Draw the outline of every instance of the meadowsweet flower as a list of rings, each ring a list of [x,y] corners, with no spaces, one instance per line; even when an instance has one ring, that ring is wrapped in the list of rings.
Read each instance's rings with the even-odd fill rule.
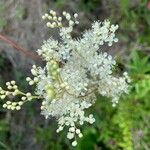
[[[80,138],[83,136],[81,130],[79,129],[79,125],[82,125],[86,122],[92,124],[96,121],[92,114],[87,115],[85,111],[95,103],[96,99],[96,92],[111,99],[112,103],[112,106],[116,106],[119,100],[120,96],[124,93],[128,93],[128,83],[130,80],[127,73],[125,72],[122,77],[119,77],[112,72],[116,64],[116,62],[112,56],[102,51],[102,45],[106,45],[110,46],[119,40],[115,37],[115,33],[118,28],[118,25],[111,25],[107,19],[103,22],[97,21],[92,24],[92,28],[84,32],[81,38],[76,39],[72,38],[71,33],[73,30],[74,25],[78,24],[78,19],[77,21],[78,14],[75,14],[72,16],[68,13],[64,11],[62,14],[63,17],[58,16],[55,11],[51,10],[49,14],[45,14],[42,19],[47,21],[46,25],[50,28],[58,28],[61,41],[56,40],[51,37],[46,41],[44,41],[42,46],[37,52],[43,59],[46,63],[45,67],[41,67],[33,65],[31,70],[32,78],[27,76],[26,81],[31,85],[36,85],[34,96],[29,92],[25,93],[19,90],[17,85],[15,81],[7,82],[6,85],[8,90],[7,91],[1,88],[0,89],[0,98],[3,99],[10,95],[17,96],[21,96],[21,100],[19,102],[11,101],[7,101],[2,107],[13,110],[20,110],[22,106],[25,102],[30,101],[34,99],[42,99],[41,112],[45,117],[45,118],[54,117],[56,118],[58,125],[57,133],[61,131],[66,127],[68,128],[67,138],[72,140],[72,145],[76,147],[77,144],[76,136]],[[64,25],[62,21],[65,18],[68,24]]]

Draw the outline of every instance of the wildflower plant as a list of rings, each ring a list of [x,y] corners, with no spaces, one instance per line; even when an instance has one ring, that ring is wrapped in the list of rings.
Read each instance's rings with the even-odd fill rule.
[[[37,52],[42,58],[46,63],[45,67],[42,67],[34,65],[31,70],[33,77],[27,77],[26,79],[30,86],[34,85],[35,89],[34,94],[29,93],[31,92],[25,93],[17,88],[16,81],[6,82],[7,90],[0,88],[0,98],[5,99],[6,97],[17,96],[21,97],[20,101],[7,101],[2,107],[12,110],[20,110],[23,104],[29,101],[36,99],[42,99],[41,112],[46,118],[55,117],[58,123],[58,127],[57,132],[61,131],[67,126],[68,131],[67,138],[71,140],[73,146],[77,146],[77,137],[81,138],[83,136],[80,130],[80,125],[82,125],[86,122],[92,124],[96,121],[92,114],[86,115],[85,110],[92,106],[95,102],[97,93],[110,98],[112,102],[112,106],[116,106],[119,100],[120,96],[124,93],[128,93],[128,84],[130,80],[126,71],[121,78],[112,71],[116,66],[116,62],[110,54],[103,52],[101,46],[108,43],[108,46],[112,46],[113,43],[119,41],[115,36],[115,32],[118,28],[118,25],[111,25],[108,20],[101,22],[97,21],[92,24],[92,28],[84,32],[81,38],[76,39],[72,38],[71,34],[75,25],[79,23],[77,19],[78,15],[77,13],[72,16],[66,12],[62,12],[62,17],[57,16],[55,11],[51,10],[49,14],[46,14],[41,18],[47,21],[47,27],[52,28],[58,28],[61,39],[59,42],[51,37],[43,43],[42,47]],[[63,24],[63,19],[67,20],[66,21],[67,25]]]

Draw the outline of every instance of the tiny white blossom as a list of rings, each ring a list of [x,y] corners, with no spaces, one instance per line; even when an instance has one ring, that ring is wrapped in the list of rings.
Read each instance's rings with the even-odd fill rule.
[[[76,146],[77,145],[77,141],[73,141],[72,144],[72,146]]]

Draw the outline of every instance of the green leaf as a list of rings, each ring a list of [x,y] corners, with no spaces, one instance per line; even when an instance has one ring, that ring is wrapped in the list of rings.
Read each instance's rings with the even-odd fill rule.
[[[136,73],[144,74],[150,72],[150,65],[149,61],[150,57],[145,55],[143,57],[143,53],[142,53],[138,51],[134,50],[133,52],[132,50],[131,57],[131,61],[129,65],[128,64],[128,68],[129,68],[131,73],[134,74],[138,74]]]

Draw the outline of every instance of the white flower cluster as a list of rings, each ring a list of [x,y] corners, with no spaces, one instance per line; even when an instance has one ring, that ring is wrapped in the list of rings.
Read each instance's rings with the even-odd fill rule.
[[[131,81],[126,72],[124,73],[122,77],[117,77],[113,72],[116,63],[112,56],[101,50],[101,46],[106,44],[110,47],[113,43],[119,41],[115,36],[115,32],[118,28],[118,25],[111,25],[109,21],[99,22],[99,21],[92,23],[92,29],[88,30],[84,32],[81,38],[75,39],[72,38],[71,33],[73,30],[74,25],[79,23],[77,20],[78,14],[74,14],[73,16],[66,12],[61,13],[63,17],[59,17],[56,12],[51,10],[49,14],[45,14],[42,18],[48,21],[47,26],[51,28],[59,28],[60,41],[55,40],[51,37],[46,41],[44,41],[43,46],[38,50],[38,54],[46,61],[46,65],[44,68],[38,67],[34,65],[31,70],[32,75],[34,76],[33,79],[27,76],[27,80],[29,83],[29,85],[36,85],[35,96],[33,96],[29,93],[24,93],[19,91],[14,81],[7,83],[7,87],[9,91],[4,91],[1,87],[0,91],[0,95],[1,99],[3,99],[10,94],[15,95],[23,95],[19,103],[7,101],[4,105],[5,108],[15,109],[19,110],[23,103],[29,100],[35,99],[39,98],[43,100],[41,107],[42,114],[47,118],[51,117],[51,116],[56,118],[58,122],[58,126],[57,133],[63,130],[66,125],[68,128],[67,138],[72,140],[72,145],[75,146],[77,145],[76,137],[82,138],[82,134],[79,128],[79,125],[83,125],[85,121],[91,124],[95,122],[95,120],[92,114],[88,115],[85,114],[85,110],[93,105],[96,99],[96,93],[98,93],[109,98],[111,98],[113,107],[118,103],[120,96],[124,93],[128,93],[128,83]],[[67,25],[64,25],[63,20],[64,18],[66,21]],[[11,90],[15,90],[12,93]]]

